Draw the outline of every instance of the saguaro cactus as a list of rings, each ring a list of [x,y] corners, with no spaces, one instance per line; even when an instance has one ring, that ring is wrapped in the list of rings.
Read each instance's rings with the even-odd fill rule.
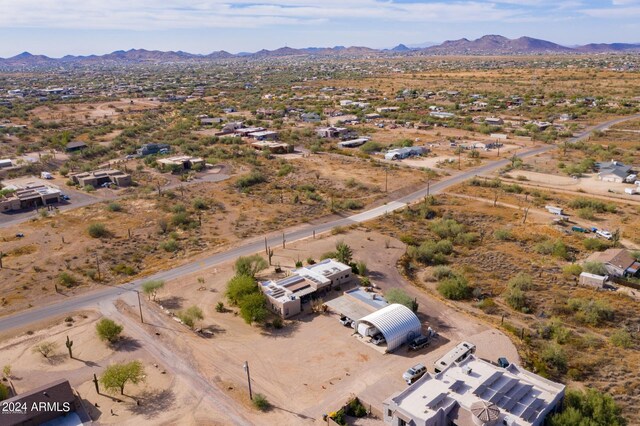
[[[69,339],[69,336],[66,337],[66,342],[65,344],[69,352],[70,359],[71,358],[73,358],[72,351],[73,341]]]

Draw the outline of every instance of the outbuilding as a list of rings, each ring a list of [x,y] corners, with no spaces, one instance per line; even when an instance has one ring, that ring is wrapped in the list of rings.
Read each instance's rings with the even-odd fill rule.
[[[356,322],[356,331],[363,337],[376,335],[380,333],[385,337],[387,348],[387,352],[391,352],[406,343],[421,335],[421,325],[420,321],[413,311],[405,306],[400,304],[392,304],[362,318]]]

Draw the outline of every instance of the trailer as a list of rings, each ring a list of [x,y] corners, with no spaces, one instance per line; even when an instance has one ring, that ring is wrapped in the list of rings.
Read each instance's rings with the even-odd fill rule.
[[[547,210],[551,213],[555,215],[559,215],[562,216],[563,214],[563,210],[562,208],[548,205],[544,207]]]

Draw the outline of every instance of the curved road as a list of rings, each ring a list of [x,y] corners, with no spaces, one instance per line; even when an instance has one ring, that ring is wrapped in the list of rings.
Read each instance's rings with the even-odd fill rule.
[[[181,266],[145,277],[117,287],[107,287],[101,290],[73,297],[63,301],[26,311],[0,319],[0,332],[42,321],[94,305],[101,301],[113,300],[126,291],[137,290],[143,282],[156,279],[167,281],[233,260],[240,256],[244,256],[260,252],[264,247],[264,238],[267,238],[268,245],[273,247],[281,244],[283,232],[287,243],[312,237],[314,233],[318,234],[329,231],[338,226],[342,227],[371,220],[404,207],[411,203],[422,200],[428,193],[435,194],[477,175],[492,172],[508,164],[511,160],[503,159],[463,172],[431,185],[429,189],[424,187],[408,195],[358,214],[316,225],[308,225],[257,238],[224,252],[212,255],[203,259],[191,262]],[[640,118],[640,114],[612,120],[597,125],[570,139],[569,143],[575,143],[588,137],[593,131],[605,129],[615,124],[633,119]],[[546,145],[516,155],[521,158],[533,156],[555,149],[557,145]]]

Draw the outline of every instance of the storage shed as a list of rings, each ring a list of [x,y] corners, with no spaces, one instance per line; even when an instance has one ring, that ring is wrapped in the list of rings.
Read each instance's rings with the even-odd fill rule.
[[[415,313],[405,306],[398,304],[392,304],[358,320],[356,324],[356,331],[363,336],[371,336],[380,332],[385,338],[387,346],[387,352],[391,352],[406,343],[421,335],[421,324]]]

